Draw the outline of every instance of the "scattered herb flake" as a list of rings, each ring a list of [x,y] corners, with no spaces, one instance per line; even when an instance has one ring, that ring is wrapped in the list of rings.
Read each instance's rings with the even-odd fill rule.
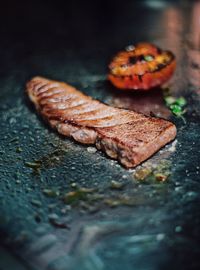
[[[170,168],[171,164],[169,161],[165,160],[163,160],[155,167],[153,166],[149,167],[143,167],[135,171],[134,178],[137,180],[141,180],[146,183],[147,182],[154,182],[156,181],[163,182],[167,180],[171,173],[170,172]]]
[[[167,106],[169,106],[173,104],[174,102],[175,104],[176,99],[174,97],[170,96],[166,96],[164,99]]]
[[[177,98],[176,103],[180,106],[182,107],[186,105],[187,103],[185,98],[183,97],[179,97],[181,98]]]
[[[141,168],[137,170],[136,171],[134,175],[134,177],[138,180],[144,180],[152,173],[152,169],[150,168]]]

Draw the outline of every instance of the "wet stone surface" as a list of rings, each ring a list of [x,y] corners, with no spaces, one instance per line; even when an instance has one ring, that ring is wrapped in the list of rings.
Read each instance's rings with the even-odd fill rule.
[[[2,38],[0,49],[3,70],[0,75],[0,226],[1,244],[7,247],[10,253],[15,254],[27,269],[54,270],[103,270],[140,269],[144,270],[175,269],[199,269],[200,242],[200,184],[200,93],[199,89],[200,61],[200,33],[198,21],[200,14],[200,5],[198,1],[167,1],[127,1],[127,5],[120,5],[115,1],[104,1],[100,4],[93,4],[73,3],[67,5],[63,2],[48,4],[48,16],[44,17],[47,7],[46,0],[39,3],[24,3],[23,8],[18,7],[12,12],[13,21],[9,21],[6,15],[7,9],[2,9],[2,22],[0,30]],[[60,80],[67,81],[86,93],[109,104],[159,116],[171,120],[176,124],[178,132],[176,141],[133,170],[127,170],[91,146],[83,146],[59,135],[50,129],[37,114],[25,95],[25,82],[35,75],[41,75]],[[171,96],[177,98],[183,96],[187,101],[184,119],[174,116],[166,106],[164,100],[165,89],[157,89],[145,94],[123,93],[113,88],[106,80],[106,67],[109,61],[118,50],[128,45],[142,40],[153,42],[159,46],[173,51],[177,58],[177,72],[168,85]],[[65,9],[72,11],[66,14]],[[26,13],[26,9],[33,11]]]

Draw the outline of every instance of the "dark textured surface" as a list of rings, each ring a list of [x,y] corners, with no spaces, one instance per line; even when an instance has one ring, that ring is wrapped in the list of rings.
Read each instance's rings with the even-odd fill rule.
[[[199,184],[200,154],[200,31],[199,23],[200,11],[200,1],[173,1],[169,2],[155,1],[128,1],[124,4],[113,1],[100,1],[92,4],[74,1],[68,5],[61,1],[47,2],[49,1],[27,2],[20,6],[15,4],[12,9],[9,2],[1,8],[0,25],[1,40],[0,47],[1,62],[0,83],[0,212],[1,244],[7,247],[10,253],[16,255],[27,269],[72,270],[152,269],[199,269],[200,243],[200,188]],[[59,80],[67,81],[86,93],[110,104],[137,110],[147,113],[151,111],[165,118],[171,118],[178,128],[177,140],[174,153],[169,145],[148,161],[156,166],[164,159],[172,162],[170,179],[164,183],[152,183],[142,184],[133,178],[133,170],[128,171],[99,152],[89,153],[86,147],[59,136],[47,127],[36,113],[24,94],[25,82],[35,75],[40,75]],[[152,42],[162,47],[173,51],[177,58],[178,65],[176,73],[170,84],[170,90],[174,96],[185,96],[188,103],[185,123],[180,119],[173,117],[164,105],[161,89],[145,94],[123,94],[110,86],[106,81],[106,67],[113,54],[128,44],[143,40]],[[64,204],[62,197],[64,193],[73,190],[73,182],[82,187],[97,188],[106,198],[124,196],[131,196],[131,206],[122,205],[113,208],[103,202],[84,204],[83,202],[74,207]],[[110,180],[116,180],[125,184],[123,190],[110,190]],[[53,188],[56,192],[55,197],[50,198],[43,193],[45,188]],[[39,169],[31,169],[27,162],[35,162],[40,161]],[[14,264],[7,269],[16,269]]]

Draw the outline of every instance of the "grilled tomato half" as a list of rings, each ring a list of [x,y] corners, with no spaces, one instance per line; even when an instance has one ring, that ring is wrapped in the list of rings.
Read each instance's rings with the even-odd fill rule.
[[[152,88],[160,86],[168,80],[169,80],[175,71],[176,63],[175,57],[173,53],[169,51],[165,51],[152,44],[146,43],[140,43],[135,46],[128,46],[125,50],[120,52],[114,57],[109,66],[109,71],[108,78],[112,84],[116,87],[120,89],[129,90],[148,90]]]

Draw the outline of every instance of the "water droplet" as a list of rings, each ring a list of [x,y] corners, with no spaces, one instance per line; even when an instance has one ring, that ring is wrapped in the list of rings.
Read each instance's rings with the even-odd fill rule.
[[[175,232],[179,233],[180,232],[182,231],[182,227],[180,226],[176,226],[175,228]]]
[[[157,234],[156,239],[157,241],[161,241],[165,238],[165,234],[161,233],[159,234]]]

